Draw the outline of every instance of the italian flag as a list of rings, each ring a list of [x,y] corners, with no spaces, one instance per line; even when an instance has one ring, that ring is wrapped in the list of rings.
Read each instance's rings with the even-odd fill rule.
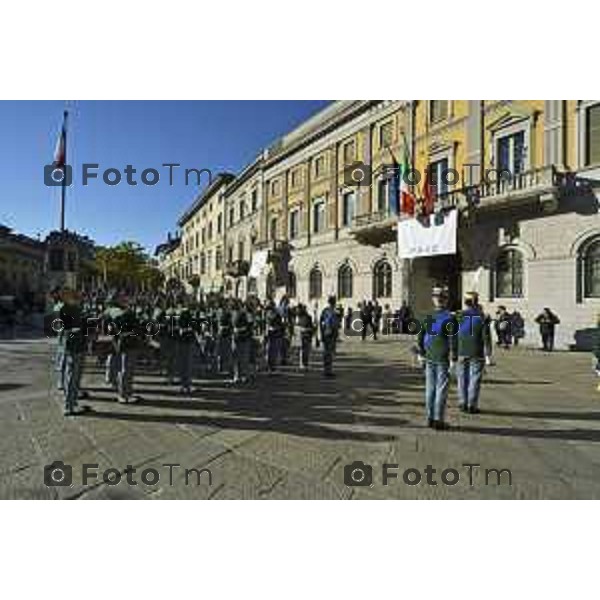
[[[410,163],[408,153],[408,148],[406,138],[404,138],[404,157],[400,172],[400,214],[414,217],[416,201],[415,196],[410,192],[406,176],[410,169]]]

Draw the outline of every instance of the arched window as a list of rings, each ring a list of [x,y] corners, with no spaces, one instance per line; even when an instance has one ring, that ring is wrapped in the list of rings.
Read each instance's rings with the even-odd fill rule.
[[[392,270],[391,266],[387,260],[383,259],[376,263],[373,273],[373,298],[386,298],[392,296]]]
[[[289,298],[296,298],[296,274],[292,271],[288,271],[288,278],[286,288],[286,293]]]
[[[523,296],[523,257],[520,251],[513,249],[508,249],[501,252],[496,259],[496,296],[502,298],[502,297],[511,298],[519,298]]]
[[[338,271],[338,298],[345,299],[352,298],[353,294],[353,274],[352,267],[348,264],[343,264]]]
[[[320,298],[322,295],[322,274],[319,268],[315,266],[310,272],[309,279],[309,298],[312,299]]]
[[[600,297],[600,237],[587,245],[582,254],[583,268],[583,280],[584,296],[587,298],[596,298]]]

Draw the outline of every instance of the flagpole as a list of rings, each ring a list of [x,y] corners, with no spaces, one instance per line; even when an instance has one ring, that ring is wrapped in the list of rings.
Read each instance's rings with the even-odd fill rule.
[[[64,138],[63,142],[64,146],[64,157],[63,176],[61,188],[60,222],[60,231],[63,232],[65,231],[65,214],[66,186],[67,143],[67,124],[68,112],[69,111],[65,110],[63,116],[63,124]]]

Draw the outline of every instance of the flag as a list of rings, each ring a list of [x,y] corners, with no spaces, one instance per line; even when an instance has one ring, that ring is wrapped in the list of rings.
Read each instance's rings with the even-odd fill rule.
[[[428,216],[434,212],[435,202],[435,186],[430,185],[429,176],[429,169],[424,179],[422,191],[422,216]]]
[[[63,123],[55,149],[53,161],[54,166],[61,169],[65,166],[66,160],[66,129],[67,113],[65,110]]]
[[[403,215],[414,216],[415,210],[415,204],[416,204],[414,195],[410,192],[408,183],[407,182],[407,174],[410,169],[410,163],[409,159],[406,139],[404,137],[404,160],[401,168],[400,195],[400,210]]]

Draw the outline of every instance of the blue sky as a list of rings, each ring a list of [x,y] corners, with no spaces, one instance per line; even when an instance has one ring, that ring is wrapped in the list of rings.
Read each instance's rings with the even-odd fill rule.
[[[137,240],[149,249],[164,239],[168,230],[174,230],[178,216],[192,202],[199,190],[195,185],[185,186],[184,168],[208,168],[214,173],[224,169],[237,172],[257,155],[258,151],[326,105],[326,101],[77,101],[66,103],[71,113],[68,142],[68,162],[73,165],[74,183],[67,191],[66,228],[88,235],[101,244],[111,244],[128,239]],[[61,101],[2,101],[0,105],[0,222],[28,235],[45,234],[59,225],[60,188],[46,187],[43,177],[43,165],[51,162],[61,124],[65,103]],[[127,186],[124,177],[118,186],[106,186],[101,179],[103,169],[114,167],[123,170],[128,163],[137,169],[138,186]],[[99,178],[85,186],[81,185],[82,163],[99,163]],[[140,180],[141,170],[155,167],[162,177],[156,186],[144,186]],[[168,170],[160,165],[168,162],[179,163],[183,166],[174,172],[174,186],[169,186]]]

